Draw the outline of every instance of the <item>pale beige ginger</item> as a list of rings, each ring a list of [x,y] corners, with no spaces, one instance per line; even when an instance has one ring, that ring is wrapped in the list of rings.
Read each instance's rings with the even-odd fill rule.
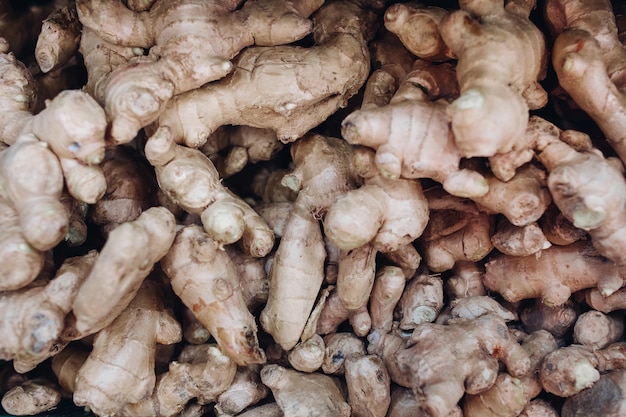
[[[584,111],[594,120],[622,161],[626,160],[626,144],[624,135],[626,100],[624,93],[625,84],[623,75],[626,56],[626,48],[620,41],[611,2],[607,0],[597,0],[584,2],[565,0],[550,0],[545,4],[545,14],[549,29],[556,38],[553,47],[552,62],[557,75],[559,84],[577,104]]]
[[[413,69],[404,79],[387,106],[365,108],[353,112],[342,121],[342,136],[351,144],[367,146],[376,150],[375,163],[383,177],[394,179],[402,177],[407,179],[430,178],[441,183],[448,192],[465,197],[484,195],[488,189],[484,179],[478,172],[460,168],[461,156],[451,131],[446,113],[448,102],[445,98],[456,95],[453,67],[448,64],[436,66],[425,61],[417,61]],[[402,129],[393,128],[402,125]]]
[[[369,311],[371,318],[371,328],[375,330],[377,329],[388,332],[392,330],[394,319],[394,311],[402,298],[405,290],[406,282],[405,276],[401,268],[393,266],[384,266],[377,272],[369,301]]]
[[[346,106],[349,98],[355,95],[365,82],[370,72],[370,59],[367,43],[374,35],[375,14],[353,1],[344,0],[329,3],[321,7],[313,17],[314,25],[313,37],[315,45],[308,48],[297,46],[254,47],[248,48],[239,54],[233,64],[235,68],[228,77],[195,90],[177,96],[168,103],[158,120],[157,125],[169,127],[177,141],[195,147],[202,145],[213,131],[223,125],[244,125],[275,130],[280,141],[293,142],[320,124],[342,107]],[[278,82],[282,88],[275,88]]]
[[[283,143],[279,141],[274,131],[266,128],[262,129],[244,125],[240,126],[225,125],[218,128],[209,136],[205,144],[198,148],[214,162],[222,178],[227,178],[242,170],[248,164],[254,164],[258,162],[271,160],[283,147]]]
[[[414,417],[417,409],[419,411],[419,401],[411,389],[396,385],[392,387],[391,394],[391,400],[388,412],[387,417]],[[463,417],[462,409],[457,405],[446,417]]]
[[[75,55],[78,51],[82,27],[79,21],[76,9],[71,4],[55,9],[42,23],[41,30],[39,34],[35,48],[35,57],[40,69],[44,73],[49,73],[60,68],[69,62]]]
[[[240,288],[246,305],[250,311],[254,310],[267,302],[269,289],[267,259],[249,255],[236,245],[227,245],[224,249],[235,265],[237,271]]]
[[[408,281],[405,289],[401,296],[397,307],[400,319],[399,324],[399,328],[403,330],[412,330],[420,324],[435,321],[444,305],[444,299],[443,282],[440,276],[429,274],[419,274]]]
[[[0,345],[0,357],[4,360],[13,360],[13,366],[17,372],[24,373],[33,369],[35,365],[49,357],[49,350],[56,350],[55,344],[64,329],[66,317],[72,308],[72,304],[81,286],[84,282],[98,255],[96,251],[90,251],[87,255],[66,259],[56,273],[54,278],[40,285],[32,286],[12,291],[5,291],[0,294],[5,311],[0,322],[0,328],[4,336]]]
[[[124,223],[111,231],[106,242],[100,252],[97,260],[73,302],[72,309],[75,320],[73,327],[77,335],[93,334],[110,324],[130,303],[137,293],[143,281],[149,274],[157,262],[166,254],[175,238],[175,218],[167,209],[160,207],[153,207],[143,212],[135,221]]]
[[[583,239],[587,238],[587,232],[574,226],[571,221],[567,219],[563,213],[558,208],[555,204],[551,204],[544,213],[539,222],[543,233],[550,243],[556,245],[567,245]]]
[[[233,382],[237,371],[237,365],[214,344],[186,345],[176,360],[171,362],[168,371],[158,376],[154,390],[151,395],[134,404],[126,404],[118,415],[125,417],[172,417],[182,412],[190,401],[195,398],[197,402],[202,405],[215,402],[220,394],[226,391]]]
[[[239,417],[284,417],[283,413],[279,406],[274,402],[269,403],[265,404],[259,406],[253,407],[240,414]]]
[[[537,223],[532,223],[522,226],[515,226],[507,220],[502,220],[496,224],[496,229],[491,238],[494,247],[502,253],[514,256],[526,256],[534,254],[538,254],[541,250],[546,249],[552,245],[546,237]]]
[[[449,311],[450,319],[456,319],[460,318],[465,319],[474,319],[486,314],[494,314],[498,316],[506,322],[509,322],[518,318],[516,313],[508,309],[493,298],[486,295],[479,296],[470,296],[452,300],[449,304]],[[437,316],[437,321],[439,321],[441,316]]]
[[[352,153],[353,163],[357,174],[364,179],[364,184],[354,190],[349,191],[337,199],[330,207],[324,219],[324,235],[335,245],[343,250],[354,250],[367,244],[384,253],[397,250],[402,246],[409,244],[420,236],[428,223],[429,213],[428,204],[419,182],[411,179],[389,179],[384,177],[374,164],[375,154],[373,150],[357,146]]]
[[[569,300],[564,304],[557,306],[552,306],[544,303],[541,299],[537,298],[532,300],[529,304],[520,307],[519,312],[519,318],[525,330],[530,333],[540,330],[546,330],[559,340],[563,340],[568,334],[574,325],[579,315],[578,308],[572,300]]]
[[[112,323],[98,332],[94,339],[92,351],[77,373],[73,395],[75,405],[86,406],[98,415],[111,415],[119,412],[125,404],[138,402],[152,393],[156,383],[155,366],[155,358],[156,344],[171,344],[179,342],[182,337],[181,327],[164,305],[162,289],[160,283],[145,279],[132,301],[117,317]]]
[[[345,251],[341,251],[338,261],[338,272],[336,282],[336,289],[338,297],[342,304],[349,312],[357,310],[367,305],[375,279],[376,273],[376,256],[377,252],[371,244],[366,244],[351,250]]]
[[[58,159],[65,178],[65,183],[72,195],[76,198],[87,203],[93,203],[101,197],[106,187],[104,176],[98,166],[104,155],[106,121],[104,111],[88,94],[78,90],[65,90],[51,100],[41,112],[32,114],[36,103],[36,84],[26,67],[11,54],[0,54],[0,73],[5,81],[0,106],[2,113],[0,120],[0,129],[2,141],[9,145],[14,145],[20,136],[30,135],[45,143]]]
[[[453,411],[464,394],[477,394],[490,388],[496,381],[500,360],[504,363],[510,375],[519,378],[524,377],[530,371],[531,361],[527,352],[510,336],[505,323],[501,318],[493,314],[487,314],[474,319],[459,319],[444,325],[440,324],[425,323],[415,328],[408,342],[393,333],[372,332],[368,337],[368,353],[381,355],[386,366],[392,381],[399,385],[412,389],[419,402],[418,410],[426,415],[434,417],[443,417]]]
[[[422,59],[434,62],[451,60],[456,56],[445,43],[439,32],[439,22],[450,12],[443,8],[435,6],[428,6],[416,1],[411,2],[391,4],[384,13],[384,24],[386,29],[397,35],[405,47],[418,57]]]
[[[528,375],[521,378],[514,377],[507,373],[500,373],[492,387],[478,394],[466,396],[463,402],[464,417],[517,417],[531,401],[535,397],[543,391],[536,373],[545,356],[559,348],[557,342],[549,332],[540,330],[525,337],[522,341],[522,346],[528,353],[531,360],[531,369]]]
[[[149,54],[144,57],[139,57],[117,67],[107,78],[103,104],[111,124],[110,136],[114,143],[128,143],[135,137],[140,129],[154,121],[172,97],[222,78],[232,70],[234,65],[229,61],[244,48],[255,44],[264,46],[286,44],[302,38],[312,31],[312,23],[307,17],[321,5],[321,1],[295,1],[281,2],[263,1],[247,2],[237,10],[237,5],[214,1],[208,2],[189,0],[166,1],[158,0],[146,11],[137,12],[129,9],[122,3],[114,0],[82,0],[77,2],[78,15],[82,24],[95,32],[107,42],[117,45],[149,49]]]
[[[170,280],[173,290],[215,339],[222,350],[239,365],[264,363],[266,359],[257,339],[257,329],[254,317],[247,308],[239,283],[236,267],[226,252],[197,225],[188,225],[179,230],[171,247],[160,263]]]
[[[452,300],[466,297],[486,295],[487,292],[483,284],[482,279],[484,272],[484,268],[480,264],[470,261],[457,261],[452,270],[452,275],[446,279],[444,286],[446,295]]]
[[[601,374],[617,369],[623,368],[626,361],[626,344],[622,342],[615,342],[602,349],[592,350],[592,348],[584,345],[574,344],[562,347],[548,354],[542,362],[539,371],[539,379],[544,390],[549,393],[562,397],[570,397],[593,385],[600,378]]]
[[[567,398],[564,403],[561,412],[561,417],[616,417],[626,414],[626,407],[624,403],[624,390],[626,386],[626,369],[616,369],[603,375],[589,388]]]
[[[540,399],[534,399],[530,401],[519,415],[518,417],[559,417],[559,414],[553,406],[548,402],[544,400]]]
[[[354,324],[357,315],[363,312],[368,307],[365,303],[352,310],[348,310],[344,305],[339,295],[335,286],[329,286],[322,290],[322,293],[328,290],[328,294],[323,301],[316,323],[315,332],[321,335],[331,334],[337,331],[337,330],[342,323],[349,321],[350,324]]]
[[[596,310],[590,310],[581,314],[577,319],[573,329],[573,342],[587,346],[595,350],[604,348],[612,343],[617,342],[621,339],[624,333],[624,326],[622,314],[618,313],[606,314]]]
[[[318,334],[314,334],[313,336],[306,340],[299,343],[288,352],[288,359],[289,363],[295,370],[303,372],[314,372],[321,368],[323,362],[325,357],[325,346],[323,338]]]
[[[237,415],[248,407],[256,404],[268,396],[270,390],[260,381],[260,366],[255,365],[244,367],[238,367],[237,371],[231,384],[227,389],[217,396],[216,403],[214,407],[215,411],[218,416],[227,415]]]
[[[327,374],[343,374],[345,371],[345,359],[351,356],[362,356],[366,354],[366,349],[364,341],[353,333],[349,332],[337,332],[324,336],[325,352],[324,359],[322,365],[322,371]]]
[[[626,309],[626,288],[621,288],[610,295],[607,296],[603,295],[601,290],[597,288],[593,288],[585,292],[585,300],[588,305],[594,309],[602,312],[606,314],[615,311]]]
[[[351,415],[355,417],[385,417],[391,401],[391,381],[385,365],[380,357],[376,355],[366,355],[358,356],[354,355],[346,358],[344,364],[345,370],[344,375],[347,387],[348,403],[352,409]]]
[[[51,358],[51,369],[55,376],[59,384],[64,391],[69,394],[73,393],[76,387],[76,377],[79,370],[88,357],[90,352],[87,347],[83,346],[79,343],[75,343],[67,346]]]
[[[283,412],[284,417],[311,416],[326,416],[349,417],[352,409],[345,399],[338,378],[318,373],[303,373],[283,367],[273,364],[264,366],[261,370],[261,381],[270,388],[277,403]]]
[[[169,129],[161,127],[148,140],[145,147],[146,158],[155,169],[156,176],[159,187],[174,203],[189,213],[200,215],[204,228],[211,238],[223,245],[239,241],[246,251],[254,256],[263,257],[269,253],[274,243],[274,235],[259,215],[244,201],[223,185],[215,167],[208,157],[199,150],[186,147],[175,143]]]
[[[439,24],[439,32],[445,43],[458,58],[456,72],[461,94],[450,106],[451,128],[462,157],[488,157],[515,149],[519,143],[523,143],[530,110],[542,108],[547,102],[547,94],[538,82],[546,76],[547,60],[546,47],[543,33],[530,21],[529,15],[536,2],[509,1],[506,5],[503,0],[464,0],[460,2],[460,9],[447,14]]]
[[[59,386],[51,380],[44,378],[31,378],[5,392],[2,396],[1,404],[4,411],[11,415],[38,415],[54,409],[60,403],[62,396],[61,391]]]
[[[614,283],[622,282],[616,265],[602,256],[586,241],[581,241],[565,246],[553,246],[542,251],[541,256],[532,255],[521,257],[499,254],[494,256],[485,264],[486,270],[483,281],[485,286],[490,290],[501,294],[507,301],[514,302],[534,298],[539,298],[549,306],[557,306],[565,304],[573,293],[583,289],[597,287],[604,293],[608,295],[617,290]]]

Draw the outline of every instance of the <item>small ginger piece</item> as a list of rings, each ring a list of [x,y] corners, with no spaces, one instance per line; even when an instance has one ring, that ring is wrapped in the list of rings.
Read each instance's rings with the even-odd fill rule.
[[[621,288],[610,295],[605,296],[599,288],[593,288],[585,293],[585,299],[588,305],[594,309],[607,314],[614,311],[626,309],[626,288]]]
[[[464,319],[474,319],[486,314],[494,314],[498,316],[502,319],[507,322],[514,320],[517,318],[516,314],[508,309],[493,298],[489,296],[484,295],[482,296],[472,296],[460,298],[451,301],[449,305],[449,313],[451,319],[461,318]]]
[[[325,354],[322,366],[323,372],[327,374],[343,374],[345,371],[345,359],[353,355],[362,356],[366,354],[365,346],[363,341],[352,333],[342,332],[338,332],[324,336],[325,350]]]
[[[403,272],[399,267],[391,266],[384,266],[376,275],[369,302],[369,310],[371,318],[371,329],[389,332],[393,328],[394,311],[396,306],[400,300],[405,289],[406,280]]]
[[[75,405],[87,406],[97,415],[108,415],[118,412],[125,404],[138,402],[152,393],[156,382],[155,369],[155,352],[157,343],[170,344],[179,342],[183,336],[180,325],[165,309],[162,292],[159,284],[150,280],[145,280],[128,306],[110,325],[99,331],[94,340],[92,351],[77,373],[73,398]]]
[[[265,398],[269,393],[269,389],[261,383],[259,372],[259,366],[238,367],[232,383],[229,387],[218,396],[215,406],[215,410],[218,416],[225,415],[235,415],[241,412],[248,407],[256,404]]]
[[[66,6],[57,9],[48,16],[42,23],[41,31],[39,34],[35,48],[35,57],[40,68],[43,73],[49,73],[65,65],[78,51],[81,32],[81,25],[78,19],[77,11],[74,7]]]
[[[622,338],[624,331],[623,315],[617,313],[607,314],[595,310],[591,310],[581,314],[574,325],[573,332],[573,342],[591,347],[593,350],[602,349],[613,343],[618,341]]]
[[[27,380],[5,392],[2,397],[1,404],[4,411],[11,415],[38,415],[54,409],[61,401],[61,393],[58,385],[48,380],[41,378]]]
[[[414,417],[416,412],[419,412],[419,402],[412,390],[397,385],[392,387],[391,396],[391,401],[387,417]],[[463,417],[462,409],[457,405],[446,417]]]
[[[68,393],[74,393],[76,386],[76,377],[80,368],[88,358],[90,352],[78,343],[74,344],[70,344],[51,358],[51,368],[60,386]]]
[[[351,413],[351,408],[345,400],[337,378],[317,373],[303,373],[276,365],[265,365],[261,371],[261,381],[271,389],[277,403],[282,410],[285,417],[295,417],[305,415],[330,415],[338,417],[349,417]]]
[[[357,356],[348,356],[344,362],[345,374],[348,396],[348,402],[352,410],[351,415],[355,417],[385,417],[391,400],[390,394],[391,388],[391,383],[390,378],[382,359],[376,355],[367,355]]]
[[[587,236],[587,232],[574,226],[570,220],[561,212],[555,204],[551,204],[544,213],[539,222],[544,235],[551,244],[560,245],[567,245],[586,238]]]
[[[561,417],[616,417],[626,414],[626,403],[624,400],[624,391],[626,388],[626,369],[618,369],[602,375],[599,378],[591,387],[580,392],[566,399],[561,411]]]
[[[496,230],[494,234],[491,238],[494,247],[504,254],[515,256],[526,256],[536,254],[542,250],[551,246],[551,244],[547,239],[539,225],[535,223],[531,223],[523,226],[516,226],[504,219],[496,225]]]
[[[245,303],[250,311],[254,311],[258,307],[266,303],[267,301],[269,289],[267,264],[267,259],[249,255],[237,246],[233,245],[229,245],[224,248],[226,252],[233,262],[237,270],[240,286]]]
[[[135,221],[122,224],[112,231],[100,253],[96,262],[73,302],[72,310],[76,320],[74,327],[78,335],[92,334],[107,326],[127,307],[154,266],[167,252],[175,238],[175,219],[167,209],[160,207],[152,207],[141,214]]]
[[[523,142],[529,116],[527,111],[542,108],[547,102],[547,94],[538,82],[546,76],[547,58],[545,40],[541,31],[530,21],[529,15],[536,2],[530,1],[522,5],[511,1],[505,6],[504,1],[493,0],[487,1],[461,0],[460,9],[447,14],[439,24],[439,32],[445,43],[458,58],[456,72],[461,94],[451,105],[449,110],[451,117],[451,126],[460,154],[464,157],[482,156],[487,157],[513,150]]]
[[[520,319],[526,331],[530,333],[543,329],[548,331],[556,338],[562,340],[572,328],[576,321],[578,316],[578,311],[573,301],[569,300],[564,304],[556,306],[552,306],[545,303],[539,298],[533,300],[530,304],[521,308],[519,313]]]
[[[452,299],[462,298],[466,297],[486,295],[486,290],[483,284],[482,278],[484,274],[484,268],[480,265],[471,261],[457,261],[452,270],[453,275],[448,278],[444,283],[446,295]]]
[[[544,400],[540,399],[534,399],[527,404],[523,411],[519,415],[518,417],[559,417],[559,414],[556,410],[551,404]]]
[[[337,294],[343,306],[349,311],[355,311],[366,305],[370,297],[376,274],[375,268],[377,252],[371,244],[366,244],[353,250],[341,251],[338,263],[338,273],[336,283]]]
[[[408,281],[404,292],[403,292],[398,304],[398,309],[400,316],[399,328],[403,330],[411,330],[423,323],[434,322],[444,305],[444,298],[443,283],[441,277],[436,275],[420,274]]]
[[[237,417],[284,417],[283,413],[279,406],[274,402],[251,408],[241,414]]]
[[[323,338],[320,335],[316,334],[310,338],[298,344],[288,352],[288,359],[290,364],[295,370],[303,372],[315,372],[321,367],[325,356],[325,347]]]
[[[419,402],[419,410],[429,416],[442,417],[453,411],[464,394],[477,394],[490,388],[495,382],[498,372],[498,361],[503,361],[512,377],[522,378],[530,371],[531,363],[528,354],[509,334],[505,322],[496,315],[488,314],[469,320],[459,319],[446,325],[426,323],[419,326],[414,330],[408,342],[404,341],[397,335],[372,332],[368,337],[368,352],[381,355],[393,382],[413,390]]]
[[[223,185],[216,169],[208,157],[198,150],[179,145],[174,142],[168,129],[160,128],[148,141],[145,147],[146,158],[155,168],[157,180],[160,188],[172,201],[190,213],[200,215],[205,229],[211,238],[222,244],[230,244],[240,240],[246,251],[255,256],[264,257],[272,248],[274,241],[273,233],[257,213],[247,204]]]

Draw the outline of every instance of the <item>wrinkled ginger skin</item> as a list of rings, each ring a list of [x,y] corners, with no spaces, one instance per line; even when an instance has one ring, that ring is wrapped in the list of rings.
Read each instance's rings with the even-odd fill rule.
[[[624,415],[626,412],[626,404],[624,401],[624,391],[626,388],[626,369],[619,369],[600,376],[597,382],[588,389],[582,391],[566,399],[561,412],[561,417],[610,417]]]
[[[247,307],[240,288],[236,267],[228,255],[198,226],[190,225],[180,230],[168,252],[161,261],[164,272],[168,275],[174,291],[216,340],[221,349],[239,365],[245,365],[265,362],[265,355],[259,346],[256,334],[257,330],[254,318]]]
[[[380,357],[376,355],[364,355],[362,356],[351,356],[346,359],[344,364],[345,370],[345,376],[348,394],[348,402],[352,409],[351,415],[355,417],[385,417],[391,400],[391,381],[385,365]]]
[[[338,1],[323,6],[314,16],[314,37],[316,45],[309,48],[294,46],[252,47],[240,52],[234,63],[235,69],[227,78],[177,96],[169,102],[158,121],[158,125],[170,127],[177,141],[196,148],[206,142],[208,136],[220,126],[230,124],[273,129],[281,142],[293,142],[324,121],[340,108],[346,106],[348,99],[354,95],[365,82],[370,70],[369,52],[366,44],[372,34],[374,15],[354,2]],[[190,120],[187,114],[194,114],[199,117]],[[275,88],[277,81],[281,86],[280,90]],[[249,91],[257,91],[253,96]]]
[[[209,82],[222,78],[232,70],[233,64],[229,62],[240,50],[255,43],[259,45],[273,45],[293,42],[309,34],[313,28],[308,17],[320,4],[301,2],[249,2],[236,11],[221,2],[185,0],[167,1],[157,0],[149,10],[144,12],[132,12],[122,3],[111,0],[83,0],[76,3],[81,24],[96,32],[108,42],[118,45],[149,48],[151,55],[132,60],[116,68],[106,80],[104,107],[111,122],[111,137],[115,143],[128,143],[135,137],[138,131],[156,119],[168,101],[174,96],[199,87]],[[126,30],[113,30],[120,27]]]
[[[79,21],[76,9],[72,7],[67,6],[59,8],[49,15],[42,23],[41,31],[38,37],[35,49],[35,57],[41,71],[45,73],[49,73],[63,66],[74,56],[78,49],[81,33],[81,25]]]
[[[528,110],[542,108],[547,102],[547,94],[537,82],[545,76],[547,58],[545,41],[542,33],[528,18],[531,9],[512,11],[505,7],[503,0],[480,1],[466,0],[460,2],[461,10],[453,11],[442,19],[439,28],[443,40],[458,58],[456,71],[462,95],[451,104],[452,130],[463,157],[489,156],[510,151],[522,143],[528,120]]]
[[[152,207],[141,214],[135,221],[122,224],[111,232],[93,268],[83,284],[74,301],[72,310],[76,319],[75,327],[77,332],[83,335],[95,333],[109,324],[127,307],[154,266],[167,252],[175,237],[175,220],[171,212],[162,207]]]
[[[117,412],[127,403],[135,403],[151,394],[156,383],[155,368],[155,354],[156,344],[172,344],[180,341],[182,337],[181,325],[165,310],[162,291],[157,282],[145,280],[135,297],[124,311],[108,326],[100,331],[95,337],[91,353],[77,373],[75,390],[73,394],[73,400],[76,405],[87,406],[97,415],[109,415]]]
[[[506,300],[513,302],[533,298],[540,298],[550,306],[558,306],[566,303],[572,293],[587,288],[602,286],[603,279],[608,282],[621,279],[614,264],[602,257],[590,247],[588,242],[582,241],[566,246],[553,246],[542,251],[541,256],[530,255],[523,257],[504,255],[495,255],[486,264],[486,272],[484,276],[484,284],[490,290],[500,293]],[[563,273],[564,269],[572,272]]]
[[[426,323],[417,327],[408,342],[392,334],[371,333],[368,337],[369,342],[368,353],[375,353],[381,355],[393,382],[413,390],[420,404],[420,411],[431,417],[442,417],[453,411],[465,392],[472,394],[480,393],[493,385],[498,373],[498,360],[504,362],[510,374],[519,378],[525,376],[530,370],[531,362],[527,353],[510,335],[504,321],[496,315],[489,314],[470,320],[461,319],[446,325]]]
[[[1,405],[4,411],[12,415],[36,415],[55,409],[61,400],[62,395],[58,386],[51,381],[43,379],[27,380],[5,392],[2,397]]]

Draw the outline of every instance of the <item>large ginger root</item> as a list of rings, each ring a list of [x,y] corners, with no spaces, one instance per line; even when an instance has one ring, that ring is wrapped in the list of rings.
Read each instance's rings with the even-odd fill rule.
[[[271,389],[274,396],[285,417],[296,417],[306,415],[324,415],[342,417],[349,417],[351,413],[351,408],[345,400],[338,381],[333,377],[317,373],[308,374],[299,372],[276,365],[265,365],[261,371],[261,381]]]
[[[91,353],[79,370],[77,374],[73,396],[74,403],[80,406],[87,406],[97,415],[110,415],[120,410],[125,404],[138,402],[152,393],[156,382],[155,369],[155,351],[157,343],[170,344],[180,342],[182,334],[180,325],[165,308],[160,284],[150,280],[145,280],[128,306],[111,324],[100,331],[95,337]]]
[[[155,134],[149,139],[145,147],[146,158],[155,168],[158,183],[162,191],[175,203],[190,213],[200,215],[205,229],[211,238],[223,245],[240,241],[245,250],[254,256],[263,257],[269,253],[274,243],[273,233],[261,218],[251,207],[222,184],[218,172],[208,157],[198,150],[175,144],[168,128],[159,128]]]
[[[615,314],[605,314],[599,311],[591,310],[580,315],[576,321],[573,330],[573,342],[582,345],[588,346],[595,350],[604,348],[611,344],[620,340],[624,332],[624,324],[621,315]]]
[[[600,0],[587,2],[564,0],[551,0],[546,3],[545,17],[553,33],[558,36],[553,45],[552,62],[558,77],[559,84],[571,97],[597,124],[606,136],[607,140],[622,160],[626,162],[626,137],[624,136],[626,101],[624,94],[625,83],[623,77],[626,48],[619,40],[615,17],[610,0]]]
[[[236,268],[226,252],[220,250],[218,243],[210,239],[199,226],[191,225],[183,228],[179,231],[170,249],[161,261],[164,272],[168,275],[174,291],[216,340],[221,349],[239,365],[244,365],[265,362],[265,354],[259,347],[255,320],[246,305],[239,284]]]
[[[561,411],[561,417],[616,417],[626,414],[626,403],[624,400],[624,391],[626,388],[626,369],[618,369],[600,376],[598,380],[589,388],[582,391],[566,399]]]
[[[512,1],[505,6],[503,0],[480,1],[476,0],[462,0],[460,4],[461,10],[453,11],[443,18],[439,26],[441,36],[446,44],[458,58],[456,73],[462,95],[451,104],[452,128],[457,145],[463,157],[488,156],[511,151],[523,140],[528,120],[528,111],[543,107],[547,102],[547,94],[537,82],[545,77],[547,59],[545,41],[542,33],[528,18],[535,1],[526,2]]]
[[[88,94],[77,90],[65,90],[48,103],[47,108],[34,116],[32,112],[36,103],[35,82],[26,67],[9,54],[1,54],[0,59],[0,71],[3,79],[8,80],[3,86],[3,92],[0,107],[3,111],[0,120],[0,129],[2,141],[10,145],[14,144],[21,135],[29,134],[46,143],[58,158],[70,193],[76,198],[87,203],[95,203],[102,195],[106,187],[105,179],[98,166],[104,155],[104,138],[106,122],[103,110]]]
[[[505,322],[496,315],[489,314],[470,320],[459,319],[447,325],[424,323],[415,329],[407,344],[399,336],[374,332],[369,335],[368,352],[381,355],[393,382],[413,390],[420,404],[420,411],[431,417],[443,417],[452,412],[466,391],[469,394],[477,394],[490,388],[495,382],[498,372],[498,361],[502,361],[511,375],[518,378],[525,376],[530,370],[531,364],[528,353],[509,335]]]
[[[54,278],[45,285],[28,287],[19,290],[3,292],[0,296],[1,304],[5,310],[0,321],[0,326],[4,336],[0,345],[0,357],[4,360],[14,360],[14,368],[21,373],[29,371],[38,363],[49,356],[48,352],[54,348],[54,344],[64,328],[66,316],[72,308],[72,304],[89,271],[92,267],[97,257],[97,252],[91,251],[87,255],[67,259],[59,269]]]
[[[355,2],[347,0],[328,3],[314,15],[314,30],[315,46],[308,48],[294,46],[260,47],[246,49],[236,59],[234,72],[224,79],[175,97],[166,107],[158,121],[158,125],[169,127],[177,141],[195,147],[202,145],[210,134],[220,126],[230,124],[274,129],[282,142],[292,142],[323,122],[347,102],[365,82],[370,71],[369,54],[366,43],[373,35],[373,23],[375,16]],[[275,88],[276,82],[280,83],[281,89]],[[252,96],[249,91],[257,91]]]
[[[448,63],[436,66],[424,61],[417,61],[413,71],[407,74],[388,105],[377,107],[367,107],[352,113],[342,121],[342,135],[349,143],[367,146],[376,150],[375,162],[382,175],[389,178],[431,178],[443,184],[444,188],[452,194],[464,196],[478,196],[487,193],[487,186],[484,179],[479,173],[459,167],[461,156],[450,129],[446,113],[448,103],[444,98],[457,95],[453,69]],[[398,129],[393,127],[401,124],[404,128]]]
[[[574,292],[587,288],[598,287],[609,293],[617,290],[613,287],[615,282],[622,282],[615,264],[602,257],[592,248],[588,242],[582,241],[566,246],[553,246],[542,251],[541,256],[530,255],[523,257],[504,255],[496,255],[487,262],[484,283],[487,288],[501,294],[506,300],[513,302],[533,298],[541,298],[543,302],[551,306],[556,306],[564,304]],[[569,273],[562,273],[567,269]]]
[[[374,152],[365,148],[358,148],[353,151],[353,161],[357,174],[364,178],[364,184],[356,190],[351,190],[336,200],[329,209],[324,220],[324,232],[330,242],[343,250],[353,250],[369,243],[377,250],[384,253],[392,252],[413,241],[421,235],[428,221],[428,210],[427,201],[419,182],[411,179],[388,179],[381,175],[374,163]]]
[[[136,12],[126,8],[123,3],[113,0],[84,0],[76,2],[80,22],[111,44],[149,49],[149,56],[137,58],[119,66],[110,74],[106,82],[104,97],[104,106],[111,124],[110,136],[115,143],[126,143],[131,141],[142,127],[146,126],[157,118],[167,102],[175,95],[186,92],[223,77],[232,70],[233,64],[229,62],[239,51],[250,45],[278,45],[293,42],[309,34],[313,26],[307,17],[322,4],[318,1],[273,2],[265,1],[246,2],[242,8],[235,10],[236,4],[231,5],[216,1],[207,2],[191,0],[167,1],[157,0],[148,11]]]
[[[160,207],[152,207],[141,214],[135,221],[122,224],[111,232],[93,268],[83,284],[73,303],[72,310],[76,320],[74,328],[78,335],[92,334],[107,326],[126,308],[135,296],[143,281],[151,271],[153,267],[167,252],[175,237],[175,218],[167,209]]]

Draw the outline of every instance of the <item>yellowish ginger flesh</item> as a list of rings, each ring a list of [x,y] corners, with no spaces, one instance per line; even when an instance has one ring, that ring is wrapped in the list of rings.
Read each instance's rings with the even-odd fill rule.
[[[222,350],[239,365],[245,365],[265,362],[266,358],[258,343],[256,323],[245,302],[239,284],[236,267],[226,252],[220,249],[218,243],[214,241],[198,226],[191,225],[183,228],[179,231],[170,249],[161,261],[162,268],[169,278],[174,291],[215,339]]]

